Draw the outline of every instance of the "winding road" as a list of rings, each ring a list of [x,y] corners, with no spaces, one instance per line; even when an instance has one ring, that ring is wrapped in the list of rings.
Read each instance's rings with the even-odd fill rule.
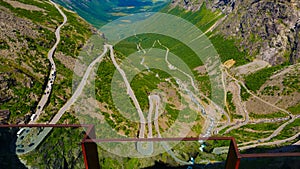
[[[62,116],[71,106],[81,94],[89,76],[93,68],[96,63],[100,62],[107,52],[109,46],[104,45],[104,49],[102,54],[97,57],[87,68],[83,77],[80,83],[71,97],[64,105],[52,119],[49,123],[50,124],[56,124]],[[23,152],[17,152],[17,154],[25,154],[35,149],[43,140],[52,129],[53,128],[45,128],[42,132],[38,133],[36,137],[35,138],[31,138],[33,145],[32,146],[24,145],[23,144],[23,139],[19,138],[24,138],[30,133],[30,129],[28,128],[23,128],[29,131],[23,132],[17,140],[16,144],[19,145],[23,145]],[[59,44],[60,40],[60,30],[63,25],[67,22],[67,18],[66,16],[61,10],[54,2],[50,1],[50,2],[54,4],[57,9],[62,15],[64,18],[64,22],[56,29],[55,33],[57,40],[55,44],[52,48],[48,53],[48,57],[52,66],[51,67],[51,72],[53,72],[50,76],[51,77],[53,77],[53,73],[56,74],[52,70],[55,70],[55,64],[53,59],[53,55],[58,44]],[[49,93],[46,97],[44,94],[38,106],[44,106],[47,101],[49,97]],[[38,107],[39,112],[38,113],[35,119],[31,120],[29,124],[33,124],[38,118],[42,111],[42,107]],[[53,83],[54,79],[50,78],[48,82],[48,86],[50,82],[52,87]],[[50,93],[52,88],[47,87],[46,91]]]
[[[30,120],[28,124],[35,124],[38,119],[43,111],[44,107],[47,102],[49,98],[53,88],[52,87],[54,83],[56,75],[56,66],[53,57],[56,49],[59,43],[61,38],[60,35],[61,28],[67,23],[67,17],[59,7],[58,5],[50,0],[50,4],[51,2],[63,17],[63,22],[57,28],[55,32],[56,40],[55,44],[54,45],[49,51],[47,55],[47,57],[51,65],[49,78],[48,79],[47,85],[43,95],[37,106],[35,114],[32,115]],[[37,138],[29,144],[27,145],[23,145],[23,139],[27,136],[28,136],[31,130],[30,128],[21,128],[20,130],[26,131],[27,132],[22,132],[19,136],[16,142],[17,147],[18,146],[22,146],[23,151],[18,152],[18,148],[17,150],[17,154],[24,154],[29,152],[35,149],[42,141],[51,130],[51,128],[44,129],[43,132],[39,133],[38,134]],[[30,139],[33,140],[33,138]]]
[[[104,48],[103,53],[96,58],[88,67],[80,83],[71,97],[58,112],[49,123],[50,124],[56,124],[62,116],[71,106],[76,100],[79,97],[83,90],[88,78],[90,74],[93,69],[93,67],[96,63],[100,62],[107,52],[107,46],[104,46]],[[53,128],[49,127],[44,129],[43,130],[43,131],[39,133],[36,137],[32,142],[34,145],[29,147],[24,145],[24,152],[18,153],[19,154],[25,154],[33,150],[39,145],[52,129]],[[22,140],[18,139],[17,142],[18,145],[22,145]],[[24,133],[22,136],[27,137],[25,136],[29,134],[28,133]]]
[[[237,79],[230,74],[228,73],[227,69],[223,69],[226,73],[226,75],[230,77],[234,80],[237,85],[240,84],[246,91],[248,93],[255,98],[263,102],[268,105],[273,107],[279,110],[284,112],[289,115],[289,118],[280,118],[274,119],[269,122],[273,122],[280,121],[289,120],[280,126],[275,130],[274,130],[272,134],[265,138],[259,139],[259,141],[255,140],[238,144],[240,150],[246,150],[244,149],[254,148],[258,146],[271,145],[279,144],[296,139],[300,134],[300,132],[299,132],[295,135],[289,138],[282,140],[278,140],[270,142],[267,141],[269,141],[276,136],[289,124],[293,122],[298,118],[300,118],[300,114],[296,116],[286,110],[279,107],[266,101],[255,95],[247,88],[243,82]],[[235,129],[239,127],[248,123],[249,123],[249,117],[247,112],[245,112],[248,118],[248,121],[246,118],[247,123],[245,122],[239,125],[234,126],[228,129],[227,129],[225,133],[231,131],[229,130]],[[220,152],[225,152],[227,151],[225,147],[220,147],[215,149]],[[255,124],[263,122],[267,122],[267,120],[262,120],[253,122],[251,122]],[[244,106],[243,109],[245,110]]]
[[[104,45],[105,48],[109,48],[110,50],[110,56],[113,63],[115,67],[119,72],[121,75],[124,81],[125,85],[127,89],[127,94],[129,95],[133,102],[135,107],[136,107],[138,113],[140,118],[140,121],[139,138],[144,138],[145,136],[145,129],[146,121],[140,106],[138,101],[134,93],[134,92],[131,87],[130,84],[127,79],[125,72],[122,70],[118,64],[115,59],[114,54],[113,46],[108,44]]]
[[[240,90],[241,92],[240,88],[240,84],[239,86],[237,82],[235,82],[232,87],[233,99],[236,98],[238,99],[234,100],[233,100],[236,105],[237,111],[244,115],[245,120],[241,123],[235,125],[227,129],[223,134],[228,133],[232,130],[236,129],[245,125],[249,123],[249,114],[247,110],[245,105],[243,103],[241,97]]]
[[[259,140],[262,142],[264,142],[268,141],[279,134],[286,126],[294,121],[299,116],[295,116],[291,113],[286,110],[279,107],[266,101],[255,95],[248,89],[242,81],[240,81],[228,73],[229,72],[225,69],[226,74],[229,76],[238,83],[242,85],[249,94],[255,98],[263,102],[268,105],[273,107],[279,110],[284,112],[290,116],[290,120],[280,126],[269,136],[265,138]],[[257,143],[259,141],[255,140],[254,141],[246,142],[240,145],[245,145],[253,143]]]
[[[61,28],[65,25],[67,21],[67,17],[59,7],[58,5],[50,0],[50,1],[56,8],[63,17],[63,23],[57,27],[56,32],[55,30],[56,41],[53,47],[49,51],[47,56],[49,61],[51,65],[50,73],[46,88],[44,91],[44,94],[43,94],[41,99],[38,104],[36,110],[35,115],[33,115],[29,124],[34,124],[39,118],[42,112],[44,107],[48,100],[50,96],[50,94],[52,90],[52,86],[54,83],[56,75],[56,67],[55,63],[53,59],[54,54],[57,47],[60,42],[61,37],[60,36],[60,32]]]
[[[72,106],[82,92],[89,76],[95,64],[101,61],[109,49],[112,62],[122,77],[126,87],[127,93],[133,102],[136,109],[139,115],[140,121],[139,138],[144,138],[145,136],[146,121],[139,103],[129,83],[125,73],[118,64],[115,59],[113,45],[105,44],[102,54],[101,54],[88,66],[80,83],[73,94],[48,124],[56,124],[67,110]],[[280,126],[269,136],[260,140],[260,143],[256,140],[239,144],[241,150],[251,148],[262,145],[271,145],[278,144],[293,140],[299,137],[300,133],[284,140],[278,140],[271,142],[267,142],[277,135],[289,124],[299,117],[294,115],[287,111],[260,98],[247,89],[244,83],[235,78],[225,69],[225,74],[233,79],[238,87],[238,101],[245,115],[245,121],[226,130],[228,132],[249,123],[249,116],[247,111],[242,103],[240,95],[240,84],[244,87],[249,94],[261,101],[277,109],[286,113],[290,116],[290,120]],[[67,17],[59,7],[58,5],[51,1],[50,1],[57,9],[64,19],[62,24],[58,26],[55,32],[56,42],[48,53],[48,59],[51,65],[50,73],[46,88],[42,97],[38,104],[36,111],[29,124],[35,124],[39,118],[43,111],[44,107],[50,96],[56,76],[56,66],[53,57],[56,49],[60,41],[60,31],[67,21]],[[148,133],[147,138],[153,138],[152,127],[152,115],[155,107],[155,112],[154,123],[155,129],[159,138],[163,138],[160,133],[158,121],[159,115],[160,97],[157,95],[148,95],[149,103],[149,111],[147,119],[148,123]],[[43,140],[52,129],[53,128],[47,128],[38,134],[36,138],[32,138],[34,143],[32,146],[26,145],[22,148],[25,152],[17,152],[17,154],[25,154],[35,149]],[[168,64],[169,69],[181,72],[189,78],[194,89],[198,91],[193,79],[190,75],[171,64],[168,60],[169,49],[165,46],[161,44],[159,40],[156,41],[161,45],[166,48],[165,62]],[[145,148],[139,141],[137,147],[138,151],[146,155],[148,154],[152,154],[153,150],[153,144],[146,142],[149,145]],[[221,112],[227,117],[227,122],[220,129],[227,127],[231,124],[229,116],[225,111],[204,95],[200,93],[200,95],[208,100]],[[176,161],[183,164],[190,164],[188,162],[178,159],[169,146],[165,142],[161,142],[163,146],[169,154]],[[205,119],[210,119],[211,123],[204,136],[208,136],[212,131],[214,123],[213,118],[208,115]],[[196,99],[192,99],[196,96],[191,91],[189,94],[192,101],[201,105]],[[145,51],[139,43],[137,49],[145,54]],[[22,141],[19,136],[17,141],[17,145],[21,145]],[[23,132],[20,136],[26,137],[29,132]],[[225,92],[226,90],[224,79],[222,79]],[[205,115],[206,113],[203,107],[202,108]]]

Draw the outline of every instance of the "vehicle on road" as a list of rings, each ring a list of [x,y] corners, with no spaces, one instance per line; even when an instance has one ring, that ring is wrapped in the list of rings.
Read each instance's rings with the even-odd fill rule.
[[[20,153],[25,152],[25,150],[23,149],[17,149],[17,152]]]
[[[17,148],[23,148],[25,146],[23,145],[17,145]]]
[[[25,128],[21,128],[17,133],[17,137],[19,137],[21,134],[22,136],[22,134],[25,130]]]
[[[36,114],[32,114],[31,118],[30,116],[31,121],[36,120],[34,119],[38,116]]]

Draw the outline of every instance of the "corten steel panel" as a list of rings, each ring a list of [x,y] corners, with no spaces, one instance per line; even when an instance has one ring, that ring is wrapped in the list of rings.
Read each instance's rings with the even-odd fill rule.
[[[226,162],[225,169],[238,169],[240,164],[240,159],[238,155],[239,153],[237,149],[237,146],[234,139],[232,139],[230,143],[229,150],[227,156]]]
[[[86,168],[87,169],[100,169],[99,159],[98,154],[97,146],[95,142],[85,142],[85,140],[95,139],[95,131],[94,126],[89,126],[89,128],[88,128],[85,136],[81,144],[82,146],[84,160]]]

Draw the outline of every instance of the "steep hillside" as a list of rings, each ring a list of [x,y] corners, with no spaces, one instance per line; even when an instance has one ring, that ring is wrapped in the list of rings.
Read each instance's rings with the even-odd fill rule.
[[[38,1],[17,0],[19,1],[4,0],[0,2],[0,110],[4,109],[8,109],[11,113],[8,123],[13,124],[25,123],[29,121],[31,114],[35,113],[38,102],[44,93],[51,65],[46,55],[56,41],[55,32],[56,28],[62,23],[63,18],[55,6],[51,4],[48,0]],[[15,152],[20,147],[16,147],[16,135],[17,129],[11,129],[9,130],[1,130],[0,135],[1,147],[0,166],[8,169],[23,168],[31,166],[39,168],[83,168],[83,160],[79,143],[82,136],[81,129],[74,131],[74,129],[58,129],[54,131],[47,137],[46,141],[39,146],[39,148],[27,155],[22,156],[22,163],[20,161]],[[61,8],[68,20],[61,30],[61,40],[54,54],[54,59],[57,70],[55,84],[52,93],[41,117],[40,122],[44,122],[50,120],[57,111],[70,97],[72,90],[72,85],[73,69],[79,53],[89,37],[98,32],[93,27],[73,12]],[[59,123],[78,123],[71,112],[67,112],[62,118]],[[72,135],[73,137],[62,138],[61,135]],[[26,161],[26,167],[22,164]]]
[[[221,34],[238,39],[241,49],[246,51],[254,58],[258,58],[266,61],[273,65],[285,62],[289,62],[292,64],[299,62],[299,54],[300,50],[299,39],[299,32],[300,2],[296,0],[197,0],[187,0],[183,1],[174,1],[172,6],[178,5],[183,7],[188,10],[197,11],[204,1],[208,8],[213,10],[220,9],[226,15],[226,19],[221,23],[217,29]]]
[[[43,93],[50,69],[50,64],[47,58],[47,53],[54,44],[56,40],[54,33],[57,26],[64,20],[56,8],[48,1],[28,1],[24,0],[14,1],[5,0],[0,2],[0,80],[1,84],[0,93],[0,109],[9,109],[11,112],[11,117],[9,123],[17,123],[26,121],[35,110],[37,104]],[[76,61],[76,57],[86,41],[92,34],[96,32],[90,25],[74,13],[63,9],[68,18],[68,23],[61,29],[61,41],[55,53],[54,59],[57,65],[57,70],[58,74],[55,82],[57,85],[54,90],[46,109],[47,114],[41,120],[46,121],[50,119],[57,110],[70,97],[72,80],[73,75],[72,70]]]

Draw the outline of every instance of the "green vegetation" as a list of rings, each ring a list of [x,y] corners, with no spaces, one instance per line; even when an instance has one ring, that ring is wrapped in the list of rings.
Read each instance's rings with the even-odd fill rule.
[[[56,79],[55,81],[55,85],[53,85],[53,89],[51,94],[49,98],[49,104],[45,109],[46,112],[49,112],[47,113],[43,113],[39,121],[41,122],[45,122],[52,118],[65,103],[67,100],[71,95],[72,94],[70,90],[72,85],[72,82],[73,72],[67,68],[58,60],[54,58],[55,64],[56,62],[56,67],[58,74],[64,77],[63,79]]]
[[[231,136],[235,138],[237,142],[237,143],[241,143],[249,141],[256,140],[262,138],[268,137],[272,132],[268,132],[264,133],[260,132],[252,132],[239,129],[237,130],[233,130],[226,134],[224,135],[229,136]]]
[[[281,131],[279,135],[278,135],[271,139],[274,140],[282,140],[293,136],[299,132],[300,126],[299,128],[300,124],[300,119],[295,119],[295,121],[289,124]]]
[[[68,19],[67,23],[63,28],[62,26],[61,35],[61,42],[56,51],[60,51],[69,56],[76,57],[80,54],[79,53],[87,40],[92,35],[91,26],[80,18],[75,14],[71,12],[64,10],[63,11]]]
[[[233,119],[243,119],[243,116],[242,115],[233,113],[234,114],[231,114]]]
[[[200,123],[201,119],[200,121],[201,117],[199,113],[195,111],[190,109],[191,108],[187,108],[183,110],[180,110],[180,114],[176,117],[174,114],[174,118],[175,116],[178,120],[180,122],[190,123],[195,122],[195,121]],[[196,126],[200,126],[201,129],[201,125],[200,124],[196,124]]]
[[[45,26],[55,28],[55,24],[56,26],[57,24],[55,21],[59,20],[61,17],[60,13],[58,12],[56,8],[54,8],[51,4],[41,1],[33,1],[21,0],[17,0],[22,3],[36,6],[46,11],[33,11],[19,8],[15,8],[8,3],[3,1],[0,1],[0,5],[5,7],[9,9],[18,16],[21,17],[26,18],[38,24],[45,25]]]
[[[7,73],[11,73],[8,78],[4,77],[10,84],[11,93],[13,94],[10,99],[6,102],[0,104],[0,109],[9,109],[11,113],[10,120],[11,121],[17,121],[18,117],[25,117],[25,115],[29,113],[34,109],[36,104],[37,104],[36,100],[32,98],[32,95],[37,94],[41,94],[42,92],[42,85],[40,82],[36,81],[31,84],[31,86],[25,86],[26,82],[26,81],[30,81],[32,77],[31,78],[25,75],[20,72],[9,72]]]
[[[60,51],[67,55],[74,57],[78,56],[79,52],[83,46],[86,40],[92,35],[91,30],[91,26],[80,18],[74,13],[66,11],[67,10],[62,9],[66,16],[67,16],[68,20],[67,24],[62,28],[61,33],[61,42],[56,51]],[[55,40],[53,32],[49,32],[48,27],[55,28],[63,22],[63,18],[56,8],[52,4],[41,1],[34,1],[18,0],[25,4],[34,5],[46,11],[31,11],[19,8],[15,8],[8,3],[1,0],[0,5],[5,6],[20,17],[26,18],[41,26],[41,27],[37,28],[39,32],[43,33],[46,37],[50,33],[52,37],[48,39]],[[45,39],[43,34],[35,43],[30,43],[30,45],[34,45],[38,44],[49,45],[48,48],[54,44],[47,42],[47,43],[39,41],[41,39]]]
[[[101,112],[104,116],[106,121],[110,127],[119,132],[119,131],[123,131],[124,132],[126,136],[130,136],[132,137],[136,136],[136,134],[138,130],[138,123],[133,122],[129,119],[125,117],[117,111],[114,111],[113,115],[105,112]]]
[[[239,114],[236,113],[236,107],[233,102],[233,95],[232,93],[228,91],[227,94],[227,100],[226,98],[227,103],[226,103],[228,107],[229,112],[228,113],[230,114],[231,120],[236,119],[243,119],[243,116]],[[227,110],[226,108],[225,110]]]
[[[287,64],[281,64],[283,65],[279,65],[266,68],[260,70],[245,77],[245,81],[247,88],[255,92],[260,89],[260,88],[274,73],[275,72],[287,66]]]
[[[142,158],[137,159],[137,158],[120,157],[109,152],[99,147],[98,150],[100,158],[100,164],[102,168],[122,168],[126,169],[149,168],[157,168],[158,163],[160,167],[167,168],[171,166],[174,167],[180,167],[180,164],[175,161],[167,152],[164,152],[152,157]],[[195,164],[202,164],[204,159],[205,160],[218,161],[222,161],[226,160],[226,154],[222,155],[217,155],[207,152],[200,152],[199,149],[200,145],[198,141],[186,141],[184,142],[180,142],[173,147],[172,146],[172,150],[176,157],[184,161],[189,161],[192,156],[195,160]],[[223,141],[224,145],[229,145],[229,141]],[[167,142],[168,145],[174,145],[174,142]],[[219,144],[220,141],[215,141],[214,144]],[[219,168],[224,168],[224,166],[220,165]],[[162,148],[160,144],[156,145]],[[208,140],[209,144],[212,142]],[[128,150],[131,151],[133,150]]]
[[[211,41],[219,55],[222,63],[230,59],[234,59],[236,61],[235,66],[239,66],[245,64],[249,62],[247,59],[247,54],[246,52],[242,52],[237,48],[235,40],[231,39],[227,39],[221,35],[216,35],[211,37]]]
[[[148,110],[149,106],[149,102],[148,97],[149,93],[150,93],[155,89],[157,89],[158,84],[161,83],[161,80],[155,76],[158,74],[161,79],[172,77],[167,73],[157,69],[150,69],[151,71],[152,72],[144,71],[136,75],[130,83],[133,89],[141,107],[144,111]]]
[[[276,86],[267,86],[262,90],[261,94],[262,93],[263,95],[274,96],[276,91],[277,93],[280,89],[280,87]]]
[[[196,82],[199,84],[197,85],[200,91],[204,93],[207,97],[210,97],[211,95],[211,85],[210,76],[209,78],[208,74],[204,75],[197,75],[197,73],[193,72],[195,76]]]
[[[229,145],[229,141],[223,140],[207,141],[203,140],[206,141],[203,143],[207,146],[204,148],[204,152],[200,152],[198,148],[202,145],[197,141],[186,141],[178,143],[178,144],[171,149],[175,152],[176,156],[177,157],[185,161],[189,161],[191,156],[192,157],[195,159],[195,163],[198,164],[202,164],[203,162],[203,160],[218,161],[223,161],[226,159],[226,155],[216,155],[211,153],[212,148],[216,145]]]
[[[249,124],[245,125],[239,128],[239,129],[232,130],[228,133],[224,135],[228,136],[234,136],[238,143],[240,143],[254,140],[258,140],[258,139],[267,137],[282,124],[282,122],[280,123],[267,123]],[[250,131],[246,129],[254,130],[255,131]]]
[[[177,16],[178,16],[187,20],[196,26],[203,32],[207,31],[210,27],[214,25],[220,18],[224,17],[224,14],[220,13],[222,12],[217,10],[214,12],[206,8],[206,4],[204,3],[201,7],[199,11],[196,12],[186,11],[185,10],[178,7],[176,7],[170,10],[166,9],[163,12]]]
[[[21,156],[22,159],[26,160],[28,164],[32,167],[36,168],[74,168],[79,169],[84,168],[84,162],[82,154],[82,151],[80,143],[84,133],[82,128],[53,128],[51,132],[48,137],[46,137],[45,141],[40,145],[33,151],[25,155]]]
[[[209,140],[204,143],[208,146],[207,147],[206,149],[209,153],[211,151],[208,151],[209,148],[212,152],[213,148],[220,147],[225,147],[230,145],[230,140]]]
[[[134,115],[128,113],[136,110],[127,110],[129,111],[124,113],[129,115],[125,117],[119,113],[120,110],[115,107],[113,103],[113,99],[111,91],[111,85],[112,80],[115,70],[114,66],[110,60],[107,55],[104,60],[100,63],[95,84],[96,88],[96,99],[103,103],[108,103],[106,108],[113,111],[113,113],[102,112],[105,118],[109,125],[117,131],[124,131],[126,135],[135,135],[138,128],[136,123],[130,121]],[[158,85],[162,81],[158,78],[164,79],[170,77],[170,75],[160,70],[150,68],[151,72],[143,71],[138,74],[134,76],[130,83],[132,88],[141,107],[144,112],[148,112],[149,107],[149,103],[148,96],[153,90],[158,89]],[[168,124],[170,125],[174,123],[177,118],[179,111],[173,108],[175,106],[171,104],[166,104],[166,110],[168,118]],[[124,93],[120,95],[120,90],[117,97],[121,97],[121,95],[128,95]],[[159,78],[155,77],[158,73]],[[122,109],[121,112],[126,111]],[[122,91],[125,92],[126,90]]]
[[[300,103],[296,105],[288,108],[289,111],[293,114],[300,114]]]
[[[172,123],[170,124],[174,123],[178,116],[179,112],[179,110],[172,108],[171,107],[169,104],[167,104],[165,109],[168,114],[167,117],[168,115],[168,119],[169,123]]]
[[[109,56],[105,56],[105,58],[100,64],[97,71],[97,77],[95,81],[95,87],[96,99],[101,102],[106,102],[109,106],[109,108],[112,108],[113,102],[111,94],[111,83],[112,79],[115,69],[114,65],[113,65],[109,59],[106,58]]]
[[[242,129],[249,128],[254,130],[265,131],[269,130],[271,131],[276,130],[279,126],[283,124],[283,122],[278,122],[280,123],[264,123],[252,124],[248,124],[241,127]]]
[[[145,34],[137,35],[138,38],[137,38],[133,36],[126,39],[122,41],[115,45],[114,49],[118,51],[121,55],[126,56],[128,56],[134,52],[136,52],[136,44],[141,43],[141,45],[144,49],[148,49],[151,48],[155,41],[160,40],[161,44],[169,48],[170,52],[174,54],[184,61],[189,67],[191,70],[198,66],[204,65],[203,64],[203,63],[195,53],[192,49],[191,49],[185,44],[184,44],[178,40],[164,35],[152,34],[149,33]],[[166,50],[165,48],[157,43],[156,42],[154,48],[158,48],[161,49]]]
[[[101,112],[104,116],[107,123],[113,128],[117,131],[124,131],[126,136],[135,136],[137,132],[138,128],[138,127],[137,123],[130,121],[130,115],[124,118],[124,114],[121,114],[118,109],[114,106],[114,104],[111,91],[111,84],[113,76],[115,72],[115,68],[108,55],[106,55],[102,62],[99,65],[97,72],[97,77],[95,80],[95,90],[96,98],[99,102],[107,104],[106,109],[113,111],[113,113],[112,114],[105,112]]]
[[[264,114],[258,114],[251,112],[250,114],[249,112],[249,117],[257,119],[264,118],[277,118],[286,117],[289,115],[285,114],[287,113],[279,112]]]
[[[300,92],[300,85],[299,74],[295,73],[297,74],[289,74],[285,76],[282,82],[282,84],[284,87],[282,93],[284,95],[288,95],[294,92]]]
[[[227,99],[227,104],[230,112],[233,113],[236,111],[236,107],[233,102],[233,94],[231,92],[227,92],[227,97],[226,101]]]
[[[25,115],[30,115],[35,111],[38,101],[43,94],[43,92],[50,68],[49,62],[47,59],[47,53],[54,44],[56,40],[55,35],[53,31],[58,25],[62,23],[63,18],[56,8],[48,2],[44,1],[36,1],[18,0],[22,3],[39,7],[43,11],[32,11],[19,8],[15,8],[7,2],[0,1],[0,6],[3,6],[11,11],[13,15],[15,15],[20,18],[24,18],[33,23],[26,25],[32,30],[36,36],[32,36],[30,32],[19,31],[17,28],[11,31],[15,36],[10,37],[6,36],[11,44],[10,47],[11,53],[15,54],[15,57],[0,56],[1,63],[6,63],[0,68],[5,72],[12,73],[11,80],[16,82],[14,84],[9,86],[10,94],[11,99],[0,105],[0,109],[8,109],[12,112],[10,122],[15,123],[24,119]],[[91,26],[74,13],[63,10],[68,18],[67,24],[62,28],[61,33],[62,40],[57,49],[56,53],[60,51],[65,55],[77,56],[86,40],[92,35]],[[59,109],[71,95],[71,91],[73,72],[64,65],[54,58],[57,69],[57,77],[54,83],[55,84],[49,102],[46,106],[45,111],[48,113],[43,113],[40,122],[48,121]],[[1,49],[8,49],[7,43],[2,39],[0,42]],[[13,46],[19,46],[19,43],[27,43],[20,49]],[[69,122],[75,120],[70,118]],[[67,37],[67,41],[63,39]]]
[[[206,4],[204,2],[199,11],[195,12],[191,12],[191,11],[188,12],[183,9],[176,7],[170,10],[163,11],[173,15],[178,16],[190,22],[196,26],[203,32],[207,31],[213,25],[221,18],[225,16],[221,13],[222,12],[217,10],[214,12],[206,8]],[[234,59],[236,62],[236,66],[242,65],[248,62],[247,58],[247,54],[246,52],[242,52],[237,48],[236,41],[233,39],[227,39],[221,35],[215,35],[211,37],[210,38],[211,42],[220,56],[221,60],[221,62],[224,62],[230,59]]]
[[[248,93],[246,89],[242,86],[240,88],[240,93],[242,101],[247,101],[251,95],[252,94]]]
[[[1,39],[0,40],[0,50],[9,49],[10,49],[10,48],[6,41],[5,41]]]
[[[103,160],[101,160],[100,164],[102,168],[114,168],[118,169],[116,168],[132,169],[136,169],[140,168],[140,159],[134,158],[125,158],[125,159],[121,161],[115,160],[111,158],[105,157],[107,158],[103,158]]]

